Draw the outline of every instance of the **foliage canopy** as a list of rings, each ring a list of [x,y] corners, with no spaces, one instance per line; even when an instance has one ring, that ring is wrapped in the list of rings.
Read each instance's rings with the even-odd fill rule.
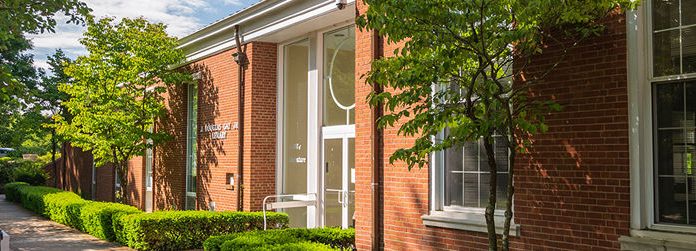
[[[109,163],[115,165],[121,182],[121,194],[128,189],[126,175],[128,171],[127,160],[144,152],[147,148],[162,142],[169,137],[166,133],[151,130],[154,122],[166,113],[162,95],[166,90],[167,85],[187,82],[191,80],[190,74],[170,68],[180,64],[185,60],[183,53],[175,47],[178,45],[177,39],[166,34],[164,23],[153,24],[142,18],[134,19],[123,19],[116,23],[111,17],[98,20],[88,20],[88,27],[81,42],[86,48],[90,55],[79,57],[65,69],[65,73],[72,78],[72,82],[59,85],[59,89],[71,97],[63,103],[72,117],[70,121],[62,116],[55,116],[57,133],[68,139],[73,145],[92,152],[98,166]]]

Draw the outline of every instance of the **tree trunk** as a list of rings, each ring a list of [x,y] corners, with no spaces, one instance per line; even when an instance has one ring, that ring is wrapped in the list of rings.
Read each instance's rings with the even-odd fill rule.
[[[66,190],[67,168],[67,143],[65,142],[63,142],[62,147],[62,156],[63,163],[62,178],[61,185],[63,190]]]
[[[516,156],[515,141],[512,141],[508,143],[511,144],[509,163],[507,193],[505,213],[505,217],[504,228],[502,238],[502,249],[505,251],[509,251],[509,235],[513,213],[512,208],[513,196],[515,191],[513,182],[514,172],[514,165]]]
[[[489,249],[491,251],[497,251],[497,236],[495,222],[495,210],[497,198],[496,190],[497,186],[497,167],[495,157],[495,153],[493,145],[493,139],[492,135],[484,136],[484,146],[486,150],[488,162],[490,170],[489,189],[489,200],[485,210],[485,216],[487,228],[488,235]]]
[[[129,201],[127,192],[128,190],[127,170],[128,165],[127,160],[125,161],[118,161],[119,164],[115,164],[115,167],[117,171],[116,173],[120,182],[120,186],[118,190],[117,202],[124,204],[128,204]]]
[[[58,172],[56,162],[56,151],[57,145],[56,138],[55,140],[56,134],[55,129],[51,129],[51,137],[52,153],[51,162],[53,167],[53,171],[54,187],[58,187]]]

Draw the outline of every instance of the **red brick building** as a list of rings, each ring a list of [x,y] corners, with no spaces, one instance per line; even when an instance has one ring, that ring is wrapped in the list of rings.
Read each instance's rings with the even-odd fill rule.
[[[307,206],[284,210],[290,215],[293,227],[343,226],[357,228],[357,249],[416,250],[482,250],[487,248],[482,203],[486,172],[478,162],[477,145],[432,155],[429,167],[409,171],[404,164],[389,165],[389,155],[399,148],[409,146],[413,139],[398,136],[395,127],[378,132],[374,126],[375,113],[365,101],[372,88],[361,78],[370,68],[371,61],[380,55],[389,56],[396,45],[382,43],[372,32],[356,30],[354,17],[368,8],[360,1],[348,1],[342,9],[333,1],[307,0],[297,1],[264,0],[179,40],[189,59],[185,67],[194,72],[197,80],[186,86],[171,87],[167,94],[168,117],[157,124],[155,129],[170,132],[175,139],[131,161],[132,203],[145,210],[183,209],[200,210],[259,210],[266,195],[289,195],[282,200],[306,201]],[[696,60],[696,16],[688,10],[696,5],[690,1],[645,1],[638,10],[608,17],[604,33],[573,48],[566,59],[542,82],[531,88],[538,98],[553,99],[565,108],[548,116],[549,132],[535,136],[532,152],[516,161],[515,192],[512,247],[517,250],[696,250],[696,174],[691,159],[696,150],[696,94]],[[533,59],[536,69],[547,69],[561,49],[550,47],[542,57]],[[113,176],[85,170],[77,163],[70,168],[96,175],[93,184],[113,184]],[[247,60],[242,69],[237,62],[236,26]],[[90,185],[77,182],[83,191]]]

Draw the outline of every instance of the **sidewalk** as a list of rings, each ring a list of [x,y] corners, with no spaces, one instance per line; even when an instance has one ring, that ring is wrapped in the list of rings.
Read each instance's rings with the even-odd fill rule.
[[[20,251],[41,250],[125,250],[131,250],[129,248],[105,241],[63,225],[53,222],[45,218],[38,216],[16,204],[5,200],[5,196],[3,193],[0,197],[0,228],[10,235],[10,246],[12,250]]]

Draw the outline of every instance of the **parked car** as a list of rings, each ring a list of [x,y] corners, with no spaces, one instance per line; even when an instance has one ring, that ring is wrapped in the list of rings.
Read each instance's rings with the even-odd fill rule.
[[[11,148],[0,148],[0,157],[4,157],[8,155],[10,153],[15,151],[15,149]]]

